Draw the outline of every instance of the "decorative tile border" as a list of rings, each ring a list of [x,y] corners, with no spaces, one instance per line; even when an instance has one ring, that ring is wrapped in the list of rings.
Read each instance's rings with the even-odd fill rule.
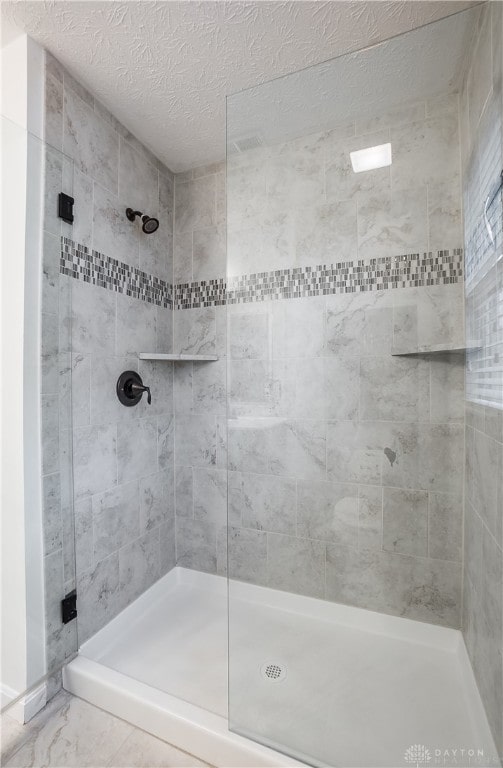
[[[71,277],[151,303],[167,308],[184,309],[219,306],[234,304],[345,293],[386,290],[391,289],[457,283],[463,276],[463,249],[456,249],[373,259],[366,263],[362,260],[341,262],[313,267],[297,267],[228,278],[228,285],[224,278],[173,285],[131,266],[62,237],[61,246],[60,272]]]
[[[61,237],[60,273],[88,283],[121,293],[166,308],[172,308],[173,286],[165,281],[118,260],[106,256],[94,250],[91,253],[87,247],[73,242],[70,238]]]
[[[174,286],[174,309],[185,309],[263,301],[357,292],[457,283],[463,276],[463,248],[425,253],[376,258],[366,263],[362,260],[343,262],[313,267],[303,267],[265,272],[229,278],[228,290],[224,278],[205,281],[178,284]]]

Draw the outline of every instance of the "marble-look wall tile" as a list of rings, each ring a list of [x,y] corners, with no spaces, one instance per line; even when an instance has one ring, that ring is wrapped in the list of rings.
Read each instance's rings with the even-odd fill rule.
[[[176,531],[175,516],[167,518],[166,522],[162,523],[159,529],[160,547],[160,574],[161,576],[167,573],[176,566]]]
[[[147,476],[157,469],[157,431],[158,427],[157,420],[153,417],[149,418],[132,420],[128,423],[119,422],[117,426],[117,470],[119,483],[124,483],[134,479]]]
[[[94,196],[94,184],[92,179],[81,172],[75,165],[73,168],[73,196],[76,202],[76,213],[72,227],[72,239],[77,242],[91,249],[93,245],[93,238]],[[99,187],[97,192],[99,196]],[[98,246],[94,246],[99,250]]]
[[[212,279],[226,274],[226,247],[225,228],[216,226],[205,229],[197,230],[193,231],[193,256],[192,279],[197,281]]]
[[[228,531],[228,554],[229,574],[230,578],[250,582],[254,584],[267,585],[267,534],[261,531],[230,527]]]
[[[176,543],[177,565],[211,573],[216,573],[216,528],[214,524],[205,520],[195,520],[182,517],[176,517]]]
[[[139,265],[141,270],[164,280],[169,283],[172,283],[173,263],[173,240],[170,228],[167,227],[165,220],[161,220],[159,228],[154,232],[140,238],[139,245]]]
[[[391,138],[393,149],[393,162],[391,168],[391,177],[394,188],[403,190],[448,181],[460,173],[459,163],[458,114],[446,114],[441,116],[416,123],[411,126],[391,128]]]
[[[102,426],[81,427],[74,430],[73,445],[74,475],[74,492],[76,500],[90,494],[91,495],[110,488],[117,483],[117,426],[113,424]]]
[[[381,551],[362,550],[358,551],[336,544],[328,544],[327,549],[327,590],[326,594],[328,599],[347,604],[432,623],[457,627],[460,623],[461,564],[409,557]]]
[[[82,172],[94,179],[113,194],[118,194],[119,138],[116,132],[96,115],[92,107],[84,102],[73,90],[65,88],[64,99],[64,122],[63,151],[73,159]]]
[[[230,473],[229,482],[229,517],[233,519],[235,523],[247,528],[294,535],[296,531],[296,485],[294,479],[267,475],[255,475],[247,473]]]
[[[60,475],[58,471],[53,474],[47,475],[42,478],[42,495],[43,517],[44,551],[45,556],[61,548],[62,544],[61,498]]]
[[[99,289],[83,282],[75,280],[71,283],[72,297],[72,350],[76,353],[100,353],[104,355],[114,355],[115,329],[116,295],[103,289]]]
[[[173,353],[173,312],[170,308],[157,307],[156,328],[156,351],[163,353]]]
[[[152,361],[138,360],[138,371],[143,381],[144,385],[149,386],[151,391],[151,404],[149,404],[146,395],[143,395],[141,400],[134,409],[138,418],[151,417],[155,415],[170,414],[173,412],[173,365],[164,361]]]
[[[93,216],[93,245],[94,249],[108,256],[125,262],[135,267],[139,267],[139,256],[140,230],[126,218],[124,204],[120,202],[118,196],[107,189],[96,183],[94,187]]]
[[[196,467],[193,470],[193,503],[194,519],[209,521],[219,525],[225,525],[227,514],[227,471],[219,469],[211,469]]]
[[[325,303],[323,298],[314,297],[307,299],[297,299],[293,301],[273,302],[269,311],[272,313],[273,323],[273,354],[275,358],[291,357],[312,358],[322,356],[324,348]],[[261,307],[261,312],[265,311],[264,307]]]
[[[183,182],[175,181],[175,198],[176,202],[175,223],[175,234],[191,230],[207,228],[215,225],[216,219],[216,182],[214,174],[199,179]]]
[[[202,415],[195,416],[189,415],[181,415],[175,417],[175,443],[177,447],[176,454],[176,466],[189,466],[210,467],[216,464],[216,424],[215,417]]]
[[[102,560],[126,544],[139,537],[140,531],[140,506],[138,482],[129,482],[92,497],[94,553],[94,563]]]
[[[45,142],[61,152],[62,147],[63,125],[63,82],[46,71],[45,86]]]
[[[357,209],[356,202],[339,196],[345,194],[344,189],[336,188],[332,191],[338,202],[325,203],[302,209],[291,223],[287,221],[288,227],[295,231],[295,263],[304,266],[311,265],[315,266],[325,259],[325,255],[337,256],[337,260],[353,260],[357,246]],[[290,255],[289,261],[284,266],[291,266],[293,260]],[[334,181],[327,176],[327,186]],[[283,234],[284,241],[288,235]]]
[[[175,512],[177,517],[187,517],[192,518],[194,514],[193,485],[193,467],[177,466],[175,470]]]
[[[120,601],[123,606],[127,606],[154,583],[160,577],[160,551],[159,528],[155,528],[119,550],[119,577]]]
[[[347,200],[360,194],[370,192],[379,196],[390,191],[390,167],[381,168],[364,173],[354,173],[351,165],[350,152],[361,150],[367,147],[381,145],[389,142],[389,130],[385,129],[374,133],[360,136],[329,143],[326,152],[326,179],[327,199],[332,200]]]
[[[155,305],[140,301],[122,294],[117,294],[117,323],[115,349],[116,355],[136,355],[140,352],[150,352],[154,350],[156,345],[156,327],[157,315]]]
[[[430,371],[428,362],[416,359],[389,357],[362,357],[360,364],[360,404],[362,420],[405,421],[417,422],[429,420],[430,410]]]
[[[48,232],[44,231],[43,236],[42,277],[42,308],[44,312],[55,313],[59,311],[59,268],[61,245],[59,237]]]
[[[58,206],[57,202],[59,193],[63,190],[63,156],[58,150],[46,145],[44,156],[44,198],[43,227],[44,231],[50,233],[59,237],[62,232],[61,220],[57,214]],[[73,190],[65,183],[65,192],[71,195]]]
[[[269,321],[268,314],[256,312],[243,314],[232,314],[229,320],[229,339],[230,355],[232,359],[253,358],[262,358],[267,356],[269,347]]]
[[[167,414],[158,418],[157,423],[157,457],[159,469],[168,469],[173,465],[174,455],[174,442],[175,420],[172,415]]]
[[[176,351],[183,354],[207,354],[211,355],[215,354],[216,334],[215,308],[200,308],[180,311],[176,313],[174,320],[174,343]]]
[[[451,424],[440,425],[428,424],[407,425],[403,424],[393,427],[392,433],[385,450],[385,458],[383,462],[383,484],[393,487],[416,488],[438,492],[461,493],[462,483],[463,429],[461,425]]]
[[[415,491],[384,487],[383,492],[383,550],[421,557],[426,557],[428,550],[428,493],[424,491]]]
[[[219,360],[207,364],[203,363],[194,365],[192,379],[192,395],[193,409],[195,413],[222,415],[226,414],[226,360]]]
[[[320,539],[326,541],[334,541],[354,547],[358,546],[358,507],[357,486],[353,485],[322,482],[299,482],[298,487],[297,531],[299,537],[311,539]]]
[[[464,419],[465,369],[465,362],[462,355],[436,356],[430,360],[430,421],[443,423],[454,422],[462,423]]]
[[[364,549],[380,550],[382,546],[383,502],[383,488],[380,486],[364,485],[358,487],[358,545],[360,549]]]
[[[267,537],[268,578],[268,586],[276,589],[280,589],[314,597],[323,597],[325,593],[325,544],[320,541],[312,541],[268,532]]]
[[[430,557],[446,560],[461,561],[463,509],[462,500],[459,496],[448,494],[441,494],[429,493],[428,508],[428,552]]]
[[[75,564],[77,577],[82,573],[92,568],[94,560],[93,529],[92,497],[85,497],[79,501],[75,501],[74,505],[75,525]]]
[[[41,437],[42,459],[42,475],[54,473],[59,471],[59,452],[60,448],[59,435],[59,404],[57,395],[42,395],[41,400]]]
[[[359,417],[364,418],[365,408],[370,403],[365,399],[364,388],[360,384],[360,375],[363,384],[364,374],[361,370],[362,363],[358,357],[328,358],[324,359],[325,385],[324,399],[325,409],[325,418],[329,420],[353,420]],[[372,410],[372,418],[378,417],[375,403],[373,407],[367,407],[367,413]]]
[[[416,183],[408,189],[376,194],[371,191],[360,195],[358,206],[358,258],[365,259],[380,257],[427,250],[428,244],[427,211],[427,190]]]
[[[78,624],[79,630],[79,641],[83,642],[91,636],[114,617],[122,607],[119,601],[119,554],[116,552],[109,557],[97,563],[96,567],[80,574],[77,583],[77,591],[79,598],[78,608],[79,612]]]
[[[139,210],[152,216],[157,214],[159,203],[158,172],[157,168],[149,163],[144,156],[136,151],[125,139],[121,137],[120,144],[118,174],[118,193],[120,201],[127,207]]]

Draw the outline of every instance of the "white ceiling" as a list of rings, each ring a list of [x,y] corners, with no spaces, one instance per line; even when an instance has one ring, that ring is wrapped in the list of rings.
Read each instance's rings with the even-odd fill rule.
[[[132,132],[175,172],[222,159],[225,154],[225,96],[347,52],[356,50],[469,7],[472,2],[442,1],[402,2],[355,0],[308,1],[230,0],[195,0],[155,2],[140,0],[136,2],[61,0],[7,2],[3,0],[1,12],[54,54]]]

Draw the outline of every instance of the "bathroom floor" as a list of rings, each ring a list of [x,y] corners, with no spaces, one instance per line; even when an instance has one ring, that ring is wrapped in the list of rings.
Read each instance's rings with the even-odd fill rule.
[[[407,764],[406,749],[420,744],[434,756],[440,749],[442,765],[495,765],[485,719],[457,631],[233,582],[230,597],[230,651],[229,670],[230,720],[231,730],[280,750],[288,744],[296,757],[311,764],[357,766],[398,766]],[[227,717],[227,586],[224,578],[176,569],[157,584],[83,646],[80,654],[132,678],[217,714]],[[460,760],[460,749],[474,750],[474,757]],[[272,665],[272,677],[267,677],[266,666]]]
[[[86,767],[99,768],[184,768],[208,767],[206,763],[85,702],[63,691],[53,698],[48,706],[23,727],[6,714],[1,719],[2,766],[16,766],[20,768],[82,768]]]

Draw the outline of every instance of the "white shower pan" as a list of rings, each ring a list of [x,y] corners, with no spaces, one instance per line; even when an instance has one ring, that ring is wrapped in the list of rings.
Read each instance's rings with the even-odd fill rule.
[[[497,766],[496,752],[460,631],[236,582],[230,586],[230,728],[227,717],[228,613],[226,578],[176,567],[81,647],[78,656],[64,670],[64,687],[70,692],[217,767],[302,765],[273,748],[289,750],[310,765],[383,767],[415,765]]]

